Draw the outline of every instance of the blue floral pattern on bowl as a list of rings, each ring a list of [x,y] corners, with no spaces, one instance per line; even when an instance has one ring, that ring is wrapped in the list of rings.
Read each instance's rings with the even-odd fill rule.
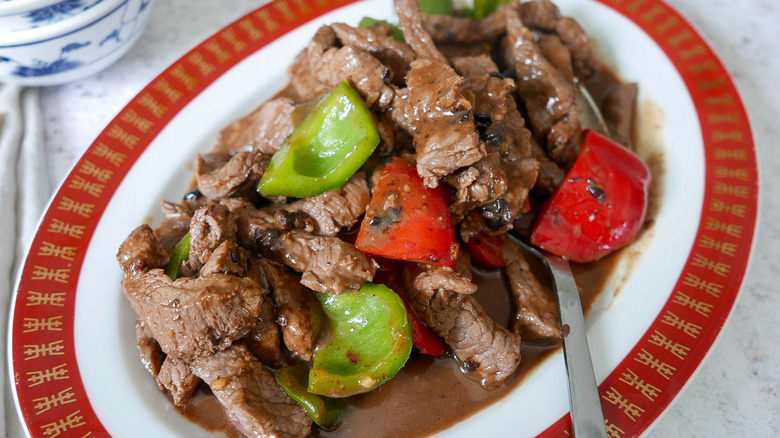
[[[101,69],[121,56],[140,34],[149,18],[152,0],[124,0],[115,8],[97,20],[78,29],[59,36],[42,41],[11,45],[0,45],[0,81],[16,82],[25,85],[52,85],[80,78]]]
[[[94,7],[105,0],[60,0],[36,9],[7,15],[0,14],[0,31],[14,32],[37,28],[62,21]]]

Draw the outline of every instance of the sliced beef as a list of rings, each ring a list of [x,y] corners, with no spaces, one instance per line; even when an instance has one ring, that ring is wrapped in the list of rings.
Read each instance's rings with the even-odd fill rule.
[[[274,368],[279,368],[287,364],[281,345],[281,331],[280,327],[276,322],[276,316],[273,302],[268,291],[264,300],[261,311],[256,323],[243,340],[248,349],[264,364]]]
[[[237,228],[236,235],[237,242],[243,247],[258,251],[260,246],[267,246],[271,245],[270,240],[274,238],[279,234],[280,226],[275,219],[274,214],[268,211],[258,209],[250,203],[239,199],[222,199],[221,204],[230,210],[230,212],[234,215]]]
[[[230,348],[210,356],[196,359],[191,364],[192,372],[206,382],[223,407],[232,424],[247,437],[307,437],[311,432],[312,421],[300,405],[288,397],[277,383],[272,373],[265,368],[244,345],[237,343]]]
[[[184,406],[191,400],[197,387],[201,380],[192,373],[188,364],[171,356],[167,356],[157,377],[157,381],[160,386],[170,392],[173,402],[177,406]]]
[[[561,75],[566,81],[574,83],[574,75],[571,55],[568,49],[562,42],[559,36],[554,34],[543,34],[537,41],[540,50],[543,57],[549,61],[551,65],[555,67]]]
[[[454,58],[452,60],[453,67],[458,74],[465,78],[476,77],[486,75],[491,75],[500,79],[504,77],[499,74],[498,68],[490,56],[484,54],[484,53],[476,56],[466,56]]]
[[[430,15],[422,14],[422,21],[423,27],[437,45],[448,44],[456,44],[461,45],[465,43],[482,42],[492,42],[502,35],[505,31],[504,7],[483,19],[477,20],[469,18],[444,15]]]
[[[626,146],[630,146],[632,142],[633,128],[638,90],[637,84],[633,83],[626,84],[616,84],[606,96],[602,104],[602,113],[611,137],[616,141]]]
[[[317,234],[328,236],[336,236],[342,229],[352,227],[362,217],[371,198],[371,195],[364,172],[358,172],[346,183],[340,187],[317,196],[303,199],[283,206],[284,210],[288,212],[304,212],[315,221]]]
[[[240,195],[253,195],[256,190],[257,184],[268,166],[271,157],[258,151],[236,153],[231,155],[227,153],[214,153],[206,155],[198,155],[195,164],[196,179],[198,188],[202,194],[213,200]]]
[[[126,275],[137,274],[143,273],[156,268],[164,268],[168,263],[170,256],[170,252],[157,240],[152,229],[147,225],[141,225],[131,232],[131,233],[120,246],[117,256],[120,266]]]
[[[527,339],[544,340],[551,340],[560,339],[561,333],[558,307],[554,294],[543,286],[531,271],[529,264],[523,252],[512,245],[507,250],[512,251],[505,269],[509,284],[517,309],[517,313],[513,323],[512,330]]]
[[[171,250],[172,250],[175,246],[187,232],[189,228],[192,215],[192,210],[185,204],[177,204],[167,201],[162,201],[161,207],[164,217],[159,227],[154,230],[155,235],[162,245]]]
[[[166,354],[185,360],[205,356],[226,348],[249,332],[261,310],[265,288],[252,278],[218,273],[196,278],[180,278],[174,281],[161,269],[154,269],[145,273],[129,274],[122,282],[123,292],[140,318],[149,329]]]
[[[212,203],[197,210],[193,215],[190,226],[190,249],[188,262],[184,262],[183,275],[190,276],[196,274],[215,249],[225,240],[236,241],[237,225],[235,216],[223,204]]]
[[[414,50],[407,44],[399,41],[389,34],[378,32],[374,28],[352,27],[342,23],[333,23],[331,27],[339,40],[343,45],[354,46],[371,54],[386,66],[390,67],[394,81],[400,86],[409,69],[411,63],[416,57]]]
[[[234,121],[225,128],[220,131],[217,143],[212,152],[217,153],[232,153],[256,151],[269,156],[275,153],[294,129],[292,113],[296,106],[295,102],[289,98],[280,97],[267,101],[247,115]]]
[[[334,30],[328,26],[323,26],[317,32],[312,40],[291,69],[291,87],[303,96],[310,92],[306,99],[310,99],[331,90],[342,81],[347,81],[365,99],[368,106],[381,110],[387,108],[392,101],[395,92],[389,85],[391,73],[388,67],[368,52],[352,45],[338,46],[339,41]]]
[[[453,271],[442,272],[443,268],[432,271],[424,271],[407,279],[408,288],[412,306],[423,321],[445,340],[462,364],[462,368],[466,375],[479,383],[486,388],[493,388],[507,381],[513,374],[520,360],[520,336],[504,328],[488,316],[479,304],[472,296],[450,289],[450,285],[460,285],[465,281]],[[451,279],[446,281],[441,278],[446,274]]]
[[[136,336],[137,346],[139,350],[141,361],[144,366],[149,373],[156,378],[158,375],[165,359],[165,355],[146,324],[143,320],[137,318],[136,325]]]
[[[537,138],[544,141],[548,156],[558,163],[573,162],[578,152],[572,140],[579,131],[579,126],[576,102],[576,89],[573,83],[566,80],[554,66],[544,58],[531,32],[523,23],[515,10],[507,8],[507,38],[504,43],[506,57],[515,68],[517,79],[517,91],[525,105],[530,123]]]
[[[275,260],[288,266],[301,273],[301,284],[315,291],[336,294],[351,290],[359,290],[365,281],[371,281],[378,266],[375,261],[361,253],[351,244],[335,237],[319,236],[296,230],[281,234],[271,242],[271,246],[265,249],[266,254],[270,256]]]
[[[312,360],[317,341],[322,331],[324,323],[324,317],[319,303],[310,291],[300,284],[300,277],[285,267],[268,261],[262,261],[261,266],[265,273],[273,300],[276,305],[276,320],[281,328],[285,346],[297,356],[307,361]]]
[[[434,188],[438,186],[439,179],[462,167],[471,165],[483,158],[486,154],[484,147],[479,142],[479,134],[476,129],[471,111],[471,104],[463,95],[463,80],[450,66],[439,62],[424,59],[414,61],[407,77],[407,90],[401,99],[396,99],[393,105],[392,118],[413,135],[417,161],[417,169],[426,186]]]
[[[440,53],[431,37],[425,29],[423,25],[423,15],[416,0],[394,0],[394,2],[399,19],[399,27],[403,34],[406,41],[412,48],[416,54],[418,59],[424,59],[433,61],[444,64],[448,63],[447,59]]]
[[[259,282],[259,272],[256,267],[252,264],[248,251],[240,247],[234,241],[223,241],[211,254],[199,272],[199,276],[205,276],[216,273],[229,274],[237,276],[250,276],[254,279]]]
[[[531,143],[532,147],[532,155],[539,163],[539,167],[537,179],[533,189],[534,192],[544,196],[550,196],[561,183],[565,177],[565,173],[562,168],[548,157],[543,149],[534,139]]]
[[[588,36],[577,22],[572,18],[562,16],[558,8],[549,0],[533,0],[519,4],[518,10],[523,23],[531,29],[557,34],[571,55],[573,72],[579,78],[584,80],[590,77],[600,69],[600,64],[590,44]]]
[[[446,177],[446,182],[456,190],[449,208],[453,221],[457,223],[470,211],[474,208],[488,204],[496,200],[507,192],[508,177],[502,166],[497,152],[491,150],[486,157],[473,165],[458,171]]]

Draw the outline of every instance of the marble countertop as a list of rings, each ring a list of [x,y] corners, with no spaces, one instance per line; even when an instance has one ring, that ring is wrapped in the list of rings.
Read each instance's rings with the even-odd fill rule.
[[[776,144],[780,134],[780,89],[776,84],[780,63],[780,4],[774,0],[667,0],[668,4],[685,16],[711,45],[733,76],[748,111],[757,145],[761,177],[761,215],[752,263],[734,312],[721,337],[695,377],[648,435],[656,437],[773,436],[780,430],[780,322],[780,220],[780,184],[771,176],[780,170],[780,155]],[[45,128],[44,134],[52,193],[84,151],[107,124],[151,79],[206,37],[263,3],[257,0],[166,0],[157,2],[148,28],[135,47],[117,63],[93,77],[63,86],[41,89],[41,98]]]

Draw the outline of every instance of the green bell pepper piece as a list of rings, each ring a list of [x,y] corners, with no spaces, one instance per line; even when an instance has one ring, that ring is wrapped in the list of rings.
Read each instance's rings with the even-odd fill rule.
[[[316,424],[322,427],[330,427],[335,425],[346,406],[341,400],[333,399],[313,394],[307,391],[309,369],[304,362],[299,362],[294,365],[278,369],[274,374],[278,382],[286,394],[303,407],[303,408]]]
[[[326,344],[318,348],[315,354],[314,363],[309,375],[308,392],[338,398],[371,391],[392,378],[404,365],[409,357],[413,344],[411,327],[403,301],[395,292],[381,284],[365,283],[359,292],[347,292],[337,295],[316,293],[328,318],[329,338]]]
[[[166,274],[175,280],[181,276],[181,267],[183,262],[188,260],[191,246],[191,235],[188,231],[177,244],[174,250],[170,260],[166,268]]]
[[[473,10],[471,12],[471,17],[475,19],[482,19],[486,17],[496,11],[501,6],[509,2],[509,0],[474,0]]]
[[[428,15],[453,15],[453,5],[451,0],[418,0],[419,7],[421,12]]]
[[[258,191],[266,195],[301,197],[315,196],[343,185],[365,162],[379,143],[379,136],[373,115],[360,95],[346,82],[341,82],[296,128],[272,159],[258,186]]]

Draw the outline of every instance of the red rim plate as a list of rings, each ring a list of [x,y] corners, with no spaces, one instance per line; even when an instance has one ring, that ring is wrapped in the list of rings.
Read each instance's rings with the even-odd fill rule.
[[[85,152],[54,197],[34,239],[22,271],[11,311],[10,363],[16,399],[29,436],[50,438],[62,435],[88,437],[109,435],[91,406],[80,376],[73,335],[75,298],[84,255],[103,211],[129,169],[166,124],[204,89],[239,62],[300,25],[356,0],[319,0],[311,4],[301,1],[277,0],[237,20],[190,51],[151,82],[116,117]],[[758,205],[758,175],[754,144],[747,115],[733,82],[712,49],[682,16],[660,0],[598,0],[636,23],[663,49],[681,75],[694,102],[703,134],[705,157],[704,205],[693,247],[672,294],[645,334],[600,386],[610,437],[640,436],[662,414],[700,365],[728,318],[745,275],[753,241]],[[567,414],[540,434],[546,437],[571,436],[571,420]]]

